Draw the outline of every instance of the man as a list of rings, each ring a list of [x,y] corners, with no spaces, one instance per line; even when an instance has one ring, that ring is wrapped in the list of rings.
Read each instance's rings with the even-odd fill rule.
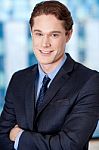
[[[99,75],[97,71],[93,71],[80,64],[76,62],[71,58],[69,54],[65,53],[65,47],[71,37],[72,33],[73,20],[69,11],[64,5],[57,1],[46,1],[40,3],[36,5],[31,15],[30,22],[31,31],[32,35],[33,47],[34,53],[38,61],[38,65],[35,65],[28,68],[15,73],[12,78],[9,85],[5,99],[5,103],[3,111],[1,115],[0,122],[0,150],[13,150],[14,148],[20,150],[88,150],[88,142],[92,136],[97,124],[99,115]]]

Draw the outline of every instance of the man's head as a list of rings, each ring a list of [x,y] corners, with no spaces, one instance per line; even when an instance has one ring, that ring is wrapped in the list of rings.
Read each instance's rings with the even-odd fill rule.
[[[31,30],[32,34],[33,48],[34,53],[39,63],[45,72],[45,67],[48,73],[49,72],[53,70],[54,70],[55,67],[57,67],[64,57],[65,53],[65,48],[66,44],[69,40],[71,38],[72,32],[72,27],[73,23],[71,15],[67,8],[64,5],[57,1],[45,1],[47,2],[42,2],[36,5],[31,15],[30,22]]]
[[[30,22],[30,24],[31,30],[34,24],[34,18],[41,15],[45,14],[46,15],[53,15],[58,19],[62,21],[63,21],[63,25],[66,31],[71,30],[73,25],[73,20],[70,12],[66,6],[58,1],[45,1],[38,3],[34,8],[34,9],[31,15]]]

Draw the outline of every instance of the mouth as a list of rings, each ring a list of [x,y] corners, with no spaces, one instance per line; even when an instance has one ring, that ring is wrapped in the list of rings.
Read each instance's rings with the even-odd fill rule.
[[[40,50],[41,53],[46,55],[49,54],[50,54],[54,51],[50,51]]]

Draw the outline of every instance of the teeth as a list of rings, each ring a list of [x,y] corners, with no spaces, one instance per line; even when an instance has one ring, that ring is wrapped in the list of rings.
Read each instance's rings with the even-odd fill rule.
[[[40,51],[45,54],[49,54],[51,52],[45,51]]]

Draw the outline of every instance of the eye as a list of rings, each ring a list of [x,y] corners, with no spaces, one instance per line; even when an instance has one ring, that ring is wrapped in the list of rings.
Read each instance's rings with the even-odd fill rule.
[[[55,33],[54,34],[53,32],[52,37],[55,38],[59,37],[59,34]]]
[[[43,36],[43,34],[39,32],[36,32],[35,35],[38,36]]]

